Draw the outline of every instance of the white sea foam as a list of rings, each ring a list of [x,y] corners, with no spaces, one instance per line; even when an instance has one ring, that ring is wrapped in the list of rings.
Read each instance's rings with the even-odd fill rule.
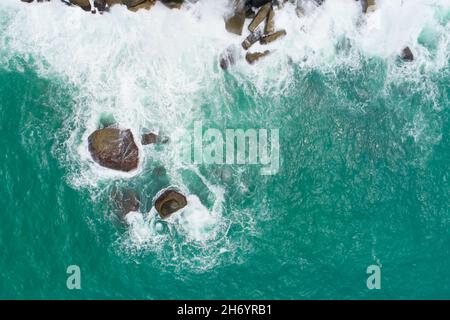
[[[97,128],[101,114],[111,114],[122,128],[130,128],[137,139],[144,128],[174,135],[175,139],[164,147],[166,155],[175,155],[178,140],[194,121],[202,118],[201,105],[215,103],[218,94],[223,93],[224,72],[218,67],[218,58],[222,51],[232,44],[238,47],[248,33],[238,36],[227,33],[224,27],[223,17],[229,10],[226,0],[199,1],[180,10],[171,10],[158,3],[149,11],[129,12],[124,6],[114,6],[109,13],[92,15],[74,7],[68,7],[58,2],[25,4],[15,0],[1,0],[0,9],[8,21],[0,21],[0,62],[3,67],[22,69],[27,65],[33,68],[43,77],[57,77],[65,81],[75,100],[76,105],[63,133],[67,138],[64,145],[57,148],[61,161],[70,169],[69,180],[73,186],[81,188],[94,188],[101,182],[132,178],[142,173],[144,168],[151,165],[149,159],[157,158],[164,163],[172,183],[182,186],[188,195],[189,205],[183,212],[167,222],[158,221],[153,214],[132,213],[128,215],[129,231],[127,245],[144,247],[158,252],[164,261],[188,259],[183,255],[185,243],[200,245],[204,260],[201,268],[214,265],[221,254],[229,251],[238,243],[231,243],[225,236],[235,213],[223,216],[224,189],[208,181],[195,167],[182,167],[169,156],[161,156],[151,147],[142,148],[138,140],[141,157],[140,169],[130,173],[120,173],[100,167],[92,161],[87,148],[87,136]],[[276,27],[286,29],[287,37],[266,47],[274,52],[255,66],[248,65],[243,57],[229,70],[244,87],[251,81],[260,95],[280,95],[288,92],[292,77],[292,63],[308,68],[323,68],[331,70],[338,64],[358,65],[361,55],[380,57],[388,62],[393,77],[415,75],[421,67],[432,71],[446,67],[449,59],[449,25],[437,22],[435,15],[437,10],[449,11],[450,7],[448,0],[377,0],[377,11],[364,16],[361,12],[360,3],[352,0],[327,0],[322,7],[306,6],[306,16],[298,18],[293,4],[287,3],[284,9],[276,11]],[[195,195],[191,195],[180,173],[180,169],[191,170],[197,174],[213,196],[213,206],[209,209]],[[436,32],[438,41],[434,55],[417,41],[425,26]],[[416,57],[415,62],[400,70],[395,67],[395,59],[405,45],[410,46]],[[182,245],[174,244],[172,256],[166,257],[163,253],[164,244],[170,242],[171,231],[183,237]],[[342,55],[336,54],[336,46],[342,38],[350,40],[350,51]],[[256,44],[251,51],[267,48]],[[22,60],[12,63],[14,56],[20,56]],[[416,125],[415,136],[421,132]]]

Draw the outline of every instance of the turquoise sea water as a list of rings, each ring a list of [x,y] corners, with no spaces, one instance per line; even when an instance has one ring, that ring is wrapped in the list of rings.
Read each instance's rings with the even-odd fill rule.
[[[166,299],[339,299],[450,298],[450,129],[449,8],[444,1],[413,1],[401,10],[406,16],[417,15],[412,26],[394,25],[405,21],[395,5],[381,4],[379,15],[362,22],[353,0],[340,9],[330,3],[311,13],[313,19],[300,22],[289,5],[278,16],[289,32],[272,56],[252,67],[240,62],[225,73],[216,65],[219,52],[239,39],[223,31],[223,4],[200,4],[175,13],[159,5],[150,12],[131,14],[119,7],[102,18],[54,3],[27,5],[7,0],[0,8],[0,298],[74,299],[125,298]],[[86,151],[86,138],[105,116],[114,117],[118,123],[138,133],[144,128],[156,128],[168,133],[191,129],[195,120],[202,120],[204,128],[280,128],[280,172],[273,176],[261,176],[257,166],[182,166],[170,160],[172,148],[177,148],[176,138],[161,148],[146,147],[140,171],[133,175],[116,175],[93,164]],[[196,205],[183,214],[184,220],[165,224],[157,232],[144,222],[127,225],[116,218],[111,192],[117,188],[131,188],[140,193],[144,218],[157,191],[172,184],[182,185]],[[366,285],[368,265],[381,265],[382,290],[369,290]],[[66,285],[68,265],[78,265],[81,270],[81,290],[69,290]],[[396,48],[407,43],[417,58],[410,64],[398,60]],[[158,176],[153,169],[163,166],[166,173]]]

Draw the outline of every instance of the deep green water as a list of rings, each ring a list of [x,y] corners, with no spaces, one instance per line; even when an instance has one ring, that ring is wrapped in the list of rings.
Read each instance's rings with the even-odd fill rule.
[[[93,173],[73,155],[65,157],[85,132],[84,123],[74,143],[69,134],[78,127],[83,96],[76,84],[67,81],[66,76],[53,71],[43,75],[32,62],[42,58],[1,50],[0,69],[0,298],[74,299],[97,298],[199,299],[203,298],[312,299],[358,298],[379,299],[418,298],[450,298],[450,71],[447,58],[444,67],[418,70],[399,61],[360,55],[357,66],[340,65],[323,69],[294,63],[289,65],[290,82],[283,94],[260,93],[249,78],[215,70],[220,76],[219,84],[200,89],[198,118],[204,119],[204,126],[219,128],[280,128],[280,173],[272,176],[260,176],[256,167],[230,166],[231,177],[221,181],[218,172],[223,167],[201,166],[199,170],[209,182],[225,190],[221,221],[228,226],[215,239],[196,242],[165,228],[162,246],[130,244],[127,227],[116,219],[110,195],[114,187],[133,187],[143,198],[142,211],[150,210],[152,196],[170,181],[169,173],[159,178],[151,172],[158,162],[146,163],[143,173],[130,178],[108,178],[89,183],[77,182],[76,177]],[[179,169],[186,187],[210,209],[215,197],[190,168]],[[366,268],[374,263],[381,266],[382,290],[368,290]],[[66,267],[75,264],[81,267],[81,290],[68,290]],[[2,18],[0,23],[5,31],[11,18]],[[2,10],[0,14],[14,16],[14,11]],[[434,43],[422,45],[431,51]]]

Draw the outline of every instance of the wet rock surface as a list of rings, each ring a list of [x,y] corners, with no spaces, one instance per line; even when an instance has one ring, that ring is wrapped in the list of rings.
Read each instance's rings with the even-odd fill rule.
[[[253,44],[257,42],[262,38],[263,34],[261,31],[257,30],[257,31],[250,33],[247,37],[242,43],[242,46],[244,50],[248,50]]]
[[[130,189],[126,189],[122,190],[114,190],[111,195],[114,203],[118,211],[119,218],[124,219],[126,215],[130,212],[134,212],[139,210],[140,206],[140,201],[139,196],[134,190]]]
[[[245,57],[247,61],[249,64],[253,64],[257,61],[266,56],[270,54],[270,52],[271,51],[267,50],[263,52],[256,52],[252,53],[248,52],[247,53]]]
[[[169,142],[169,138],[166,136],[162,136],[152,132],[148,132],[150,133],[146,133],[142,134],[141,140],[141,144],[143,145],[156,144],[164,144]]]
[[[86,11],[90,12],[92,8],[89,0],[70,0],[70,4],[71,3],[75,5],[78,6],[85,11]]]
[[[286,35],[286,31],[284,30],[280,30],[271,34],[268,34],[262,37],[260,41],[261,44],[268,44]]]
[[[164,5],[172,9],[179,9],[182,5],[184,1],[185,0],[160,0]]]
[[[414,60],[414,56],[410,48],[409,47],[405,47],[402,51],[400,57],[401,55],[402,60],[409,62],[410,62]]]
[[[155,208],[158,213],[162,219],[166,219],[175,212],[183,208],[187,205],[187,201],[185,196],[179,192],[174,190],[166,190],[161,194],[155,202]]]
[[[88,138],[89,147],[89,151],[94,161],[107,168],[127,172],[134,170],[138,167],[139,159],[139,151],[132,134],[129,129],[125,130],[108,127],[94,131]]]
[[[249,23],[248,29],[250,32],[254,32],[259,25],[265,20],[268,14],[271,9],[271,5],[272,4],[268,3],[266,4],[260,8],[255,17],[250,24]]]

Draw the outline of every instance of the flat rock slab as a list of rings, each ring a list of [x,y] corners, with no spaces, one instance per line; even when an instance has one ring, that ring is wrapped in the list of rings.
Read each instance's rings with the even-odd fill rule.
[[[249,64],[253,64],[260,59],[271,53],[269,52],[271,51],[267,50],[263,52],[256,52],[252,53],[248,52],[247,53],[245,57],[247,61]]]
[[[250,32],[254,32],[259,25],[265,20],[271,8],[271,4],[269,3],[266,4],[260,8],[255,17],[249,25],[248,28]]]

